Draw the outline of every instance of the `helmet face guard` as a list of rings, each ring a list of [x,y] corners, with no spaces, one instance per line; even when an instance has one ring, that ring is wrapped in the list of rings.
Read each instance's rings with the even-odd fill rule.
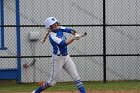
[[[53,17],[50,17],[46,19],[45,22],[45,27],[49,29],[51,26],[52,25],[57,22],[58,24],[58,20],[57,19]]]

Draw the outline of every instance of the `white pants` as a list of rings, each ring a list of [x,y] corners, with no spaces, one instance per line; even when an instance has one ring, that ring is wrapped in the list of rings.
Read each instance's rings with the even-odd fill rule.
[[[51,66],[51,76],[49,81],[48,82],[50,86],[54,86],[59,78],[59,77],[61,73],[62,68],[66,70],[67,73],[71,76],[73,80],[80,80],[80,78],[77,72],[77,70],[74,63],[69,55],[65,56],[62,56],[52,55]]]

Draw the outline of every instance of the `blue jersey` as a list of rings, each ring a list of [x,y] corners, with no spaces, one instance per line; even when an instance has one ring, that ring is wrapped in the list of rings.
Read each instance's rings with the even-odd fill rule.
[[[57,54],[55,55],[59,54],[66,55],[68,54],[66,40],[66,36],[62,33],[65,32],[73,34],[73,30],[70,28],[63,27],[59,27],[56,31],[52,32],[50,32],[49,37],[50,42],[53,48],[53,54]]]

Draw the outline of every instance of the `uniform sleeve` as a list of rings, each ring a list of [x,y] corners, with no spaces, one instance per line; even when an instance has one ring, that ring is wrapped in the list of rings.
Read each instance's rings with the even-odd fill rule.
[[[64,33],[65,32],[73,34],[76,32],[74,29],[65,27],[60,27],[61,30],[62,28]]]
[[[63,39],[57,37],[53,35],[50,35],[49,38],[51,43],[55,43],[61,46],[66,46],[67,45],[65,40],[61,40]]]

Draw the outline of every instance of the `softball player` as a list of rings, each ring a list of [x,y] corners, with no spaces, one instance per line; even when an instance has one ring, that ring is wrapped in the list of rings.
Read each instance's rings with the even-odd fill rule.
[[[39,88],[31,93],[39,93],[50,87],[54,86],[56,83],[58,79],[61,72],[62,68],[66,70],[66,71],[72,78],[74,82],[78,89],[79,89],[80,93],[86,93],[84,86],[81,80],[80,81],[80,76],[78,75],[77,70],[74,63],[69,55],[68,56],[67,46],[73,42],[75,40],[79,40],[80,35],[74,30],[70,28],[62,27],[61,28],[58,24],[58,20],[57,19],[53,17],[50,17],[45,20],[45,27],[50,30],[48,32],[45,36],[43,40],[44,43],[48,35],[51,44],[53,48],[53,50],[51,62],[51,73],[50,80],[47,82],[46,82],[39,87],[37,87]],[[65,35],[62,33],[65,32],[75,35],[75,37],[73,38],[66,39]]]

